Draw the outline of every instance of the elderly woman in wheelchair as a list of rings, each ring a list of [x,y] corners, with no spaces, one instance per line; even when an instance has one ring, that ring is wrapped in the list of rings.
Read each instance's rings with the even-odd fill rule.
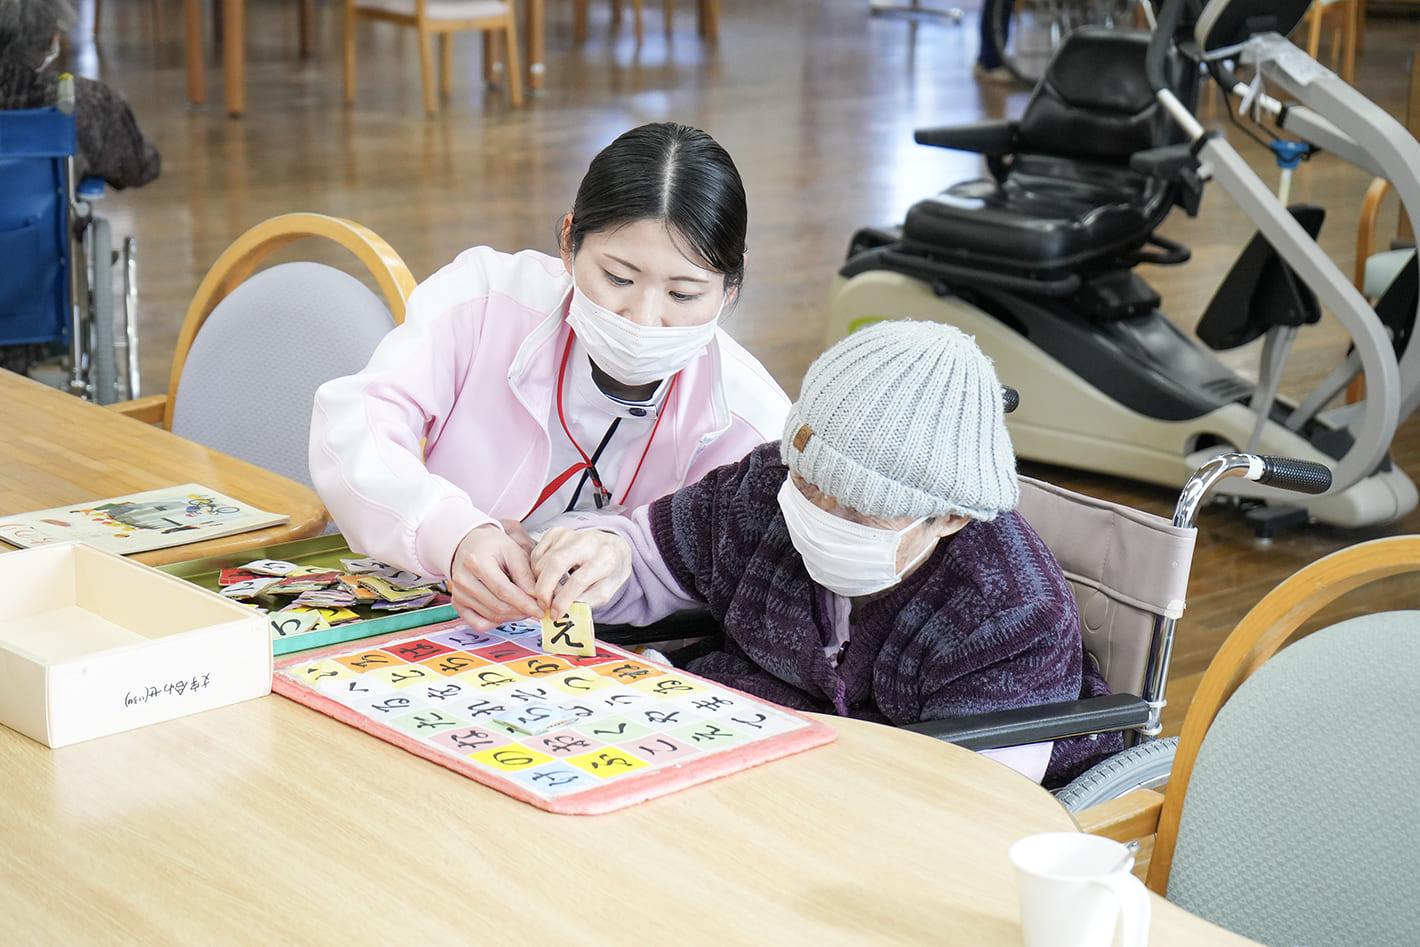
[[[598,636],[624,644],[713,635],[671,654],[674,661],[697,673],[792,707],[877,720],[983,751],[1055,790],[1072,811],[1166,779],[1178,740],[1158,738],[1175,623],[1183,609],[1200,506],[1221,479],[1237,477],[1304,492],[1324,492],[1331,480],[1321,465],[1238,453],[1221,455],[1199,469],[1183,488],[1171,519],[1019,477],[1002,416],[1016,393],[1000,387],[993,367],[970,338],[944,323],[894,322],[868,325],[834,345],[810,367],[782,438],[635,513],[544,533],[532,555],[539,599],[556,615],[578,600],[597,606]]]
[[[717,649],[690,659],[687,669],[788,706],[903,725],[1103,694],[1107,685],[1083,650],[1078,612],[1060,566],[1034,530],[1014,510],[1019,494],[1014,455],[1004,423],[1002,390],[991,364],[970,338],[947,324],[892,322],[868,326],[833,346],[810,367],[780,443],[772,442],[627,518],[612,518],[584,531],[556,528],[543,535],[532,556],[539,597],[557,615],[577,600],[597,606],[598,621],[648,623],[685,608],[706,608],[725,633]],[[1034,779],[1055,786],[1123,744],[1117,731],[989,752]]]
[[[95,177],[116,189],[146,184],[157,178],[162,168],[158,148],[141,132],[131,109],[120,93],[99,81],[77,76],[74,80],[74,109],[77,139],[76,178]],[[53,106],[59,99],[59,74],[47,68],[58,54],[59,37],[75,24],[75,12],[69,0],[8,0],[0,5],[0,110],[31,109]]]
[[[102,83],[45,69],[58,52],[58,36],[73,25],[75,14],[68,0],[5,0],[0,3],[0,176],[7,184],[0,196],[0,253],[10,266],[0,285],[0,367],[22,373],[63,368],[70,392],[107,405],[139,394],[135,248],[131,237],[115,248],[108,220],[94,211],[105,185],[121,188],[146,184],[158,176],[162,165],[156,147],[142,134],[123,96]],[[115,274],[122,285],[121,297],[115,292]]]

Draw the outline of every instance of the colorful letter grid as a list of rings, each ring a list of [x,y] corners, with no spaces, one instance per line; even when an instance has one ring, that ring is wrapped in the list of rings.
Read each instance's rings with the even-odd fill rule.
[[[542,628],[535,622],[509,624],[483,634],[455,621],[278,660],[273,689],[527,802],[552,811],[572,813],[605,812],[830,741],[835,731],[805,716],[599,642],[594,656],[548,655],[541,650]],[[527,722],[539,718],[558,724],[540,733]]]

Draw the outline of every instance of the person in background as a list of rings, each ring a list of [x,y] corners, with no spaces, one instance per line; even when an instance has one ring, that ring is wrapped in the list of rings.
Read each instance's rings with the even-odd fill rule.
[[[683,608],[706,607],[725,632],[719,648],[685,662],[687,670],[789,707],[902,725],[1108,693],[1104,681],[1084,651],[1075,601],[1057,562],[1030,526],[1012,510],[1019,496],[1014,454],[1004,422],[1002,391],[990,361],[960,329],[939,323],[904,321],[872,324],[834,345],[810,366],[781,438],[628,516],[548,530],[532,553],[538,600],[559,615],[577,600],[593,606],[596,620],[646,625]],[[1057,786],[1123,745],[1118,733],[987,752],[1038,781]]]
[[[983,0],[979,21],[979,38],[978,55],[973,67],[973,77],[979,81],[998,83],[1014,83],[1016,79],[1004,64],[993,36],[992,19],[1000,19],[1003,40],[1008,37],[1014,4],[1014,0]]]
[[[100,81],[75,76],[76,175],[99,177],[116,190],[146,184],[160,176],[161,158],[156,146],[142,134],[132,111],[120,93]],[[75,12],[69,0],[0,0],[0,110],[44,108],[57,104],[59,74],[48,67],[58,55],[60,37],[75,25]]]
[[[323,384],[315,398],[310,451],[312,480],[353,550],[413,571],[448,579],[457,613],[477,630],[540,614],[528,557],[535,533],[572,511],[610,512],[644,505],[741,456],[780,429],[789,399],[759,363],[719,327],[724,313],[737,301],[746,261],[747,208],[742,180],[728,153],[705,132],[676,123],[654,123],[625,132],[593,159],[560,230],[560,259],[530,249],[509,255],[484,246],[470,249],[413,290],[404,322],[382,341],[364,371]]]

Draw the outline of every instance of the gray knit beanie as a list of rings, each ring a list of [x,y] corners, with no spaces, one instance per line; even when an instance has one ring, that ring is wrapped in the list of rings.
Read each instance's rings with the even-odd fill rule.
[[[810,366],[785,424],[781,453],[789,469],[861,514],[884,517],[965,516],[988,521],[1017,504],[1019,496],[1014,453],[1004,422],[1002,390],[991,363],[970,337],[951,325],[922,321],[874,322],[833,345]]]

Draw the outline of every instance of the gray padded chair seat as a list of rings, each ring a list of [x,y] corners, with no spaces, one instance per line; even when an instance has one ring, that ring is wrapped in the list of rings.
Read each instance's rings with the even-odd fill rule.
[[[1203,741],[1183,805],[1168,894],[1171,901],[1226,928],[1276,947],[1346,947],[1420,944],[1420,823],[1416,823],[1420,760],[1413,722],[1420,718],[1420,611],[1369,614],[1337,624],[1291,644],[1247,679],[1221,709]]]
[[[289,262],[261,270],[239,285],[217,305],[197,334],[186,359],[175,398],[172,430],[177,434],[309,485],[308,441],[315,390],[325,381],[362,370],[381,339],[396,324],[384,302],[356,278],[334,267],[312,262]]]

